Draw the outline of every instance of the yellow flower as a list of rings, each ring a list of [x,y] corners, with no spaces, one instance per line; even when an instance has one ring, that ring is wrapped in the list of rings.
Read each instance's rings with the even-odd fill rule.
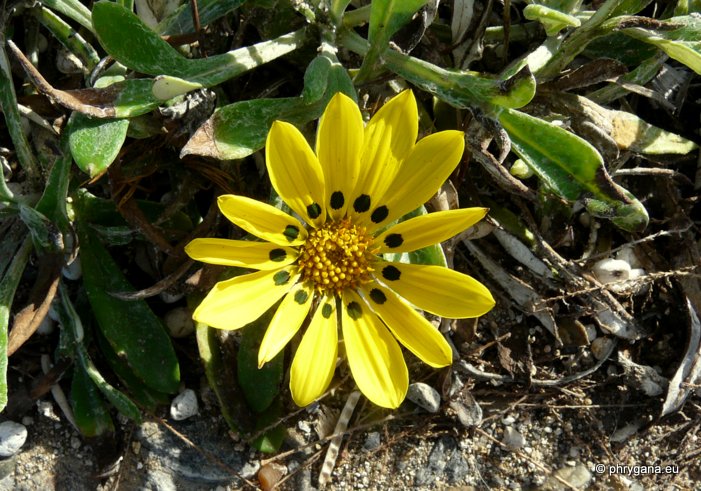
[[[464,151],[464,136],[460,131],[443,131],[416,141],[418,133],[418,110],[412,91],[404,91],[381,108],[365,127],[357,104],[341,93],[334,95],[319,122],[315,154],[301,133],[290,123],[274,121],[266,141],[266,162],[272,185],[280,196],[303,222],[269,205],[242,196],[224,195],[217,200],[222,213],[233,223],[266,242],[256,242],[209,238],[195,239],[185,249],[191,258],[211,264],[244,267],[260,271],[217,283],[193,314],[194,319],[216,328],[233,330],[245,327],[282,299],[262,341],[258,356],[260,366],[274,358],[300,329],[308,315],[313,312],[291,365],[290,387],[294,402],[303,407],[320,396],[330,384],[335,368],[340,328],[350,369],[359,389],[375,404],[393,409],[401,405],[408,387],[408,371],[398,342],[433,368],[452,364],[452,349],[438,330],[412,307],[450,318],[480,317],[495,305],[489,290],[471,277],[442,267],[388,262],[381,257],[383,253],[412,251],[446,240],[482,219],[488,210],[481,208],[449,210],[416,217],[386,228],[391,223],[426,202],[454,170]]]

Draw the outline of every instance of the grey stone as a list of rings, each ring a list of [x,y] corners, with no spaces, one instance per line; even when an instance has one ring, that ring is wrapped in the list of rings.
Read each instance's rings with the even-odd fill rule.
[[[379,432],[371,432],[367,434],[366,439],[363,445],[363,449],[366,451],[371,451],[376,449],[380,446],[381,442],[381,438]]]
[[[198,414],[198,403],[196,395],[192,389],[186,389],[176,396],[171,403],[170,412],[172,418],[177,421],[184,420]]]
[[[414,484],[417,486],[425,486],[434,483],[438,480],[452,485],[465,477],[469,472],[469,467],[462,455],[455,439],[449,436],[445,436],[438,440],[429,454],[427,466],[417,471]]]
[[[440,395],[434,388],[424,383],[419,382],[410,384],[406,398],[430,413],[437,413],[440,407]]]
[[[19,423],[12,421],[5,421],[0,424],[0,457],[8,457],[14,455],[24,444],[27,438],[27,430],[25,426]]]

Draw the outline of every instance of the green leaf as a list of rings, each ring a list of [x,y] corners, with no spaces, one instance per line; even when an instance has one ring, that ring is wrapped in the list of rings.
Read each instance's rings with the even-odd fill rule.
[[[116,353],[127,362],[135,374],[149,387],[159,392],[176,393],[179,385],[179,367],[172,344],[159,319],[144,300],[124,301],[112,296],[109,292],[130,292],[134,290],[123,275],[120,269],[89,227],[80,217],[80,200],[77,209],[79,221],[77,229],[80,246],[80,255],[86,292],[101,331]]]
[[[423,60],[402,54],[394,50],[386,50],[383,55],[383,60],[389,69],[415,85],[455,107],[463,108],[487,105],[491,104],[503,107],[517,108],[526,105],[535,96],[536,82],[525,65],[516,74],[504,80],[487,77],[477,72],[442,68]],[[369,51],[369,43],[355,33],[344,31],[340,37],[345,47],[363,55]]]
[[[222,415],[230,428],[237,432],[249,432],[253,427],[253,416],[249,408],[245,403],[234,369],[236,365],[237,353],[232,341],[224,346],[217,335],[217,330],[201,323],[196,323],[196,338],[200,356],[209,385],[216,394]]]
[[[125,141],[129,123],[128,119],[105,119],[91,118],[80,113],[75,112],[70,115],[67,127],[71,153],[78,167],[92,178],[105,172],[116,158]]]
[[[302,94],[303,103],[310,104],[317,101],[323,96],[326,91],[327,82],[330,74],[333,62],[326,56],[320,55],[313,59],[308,65],[304,75],[304,88]]]
[[[245,398],[252,410],[259,413],[268,408],[278,394],[283,375],[284,350],[272,360],[259,369],[258,364],[258,353],[261,341],[276,309],[277,305],[257,320],[242,329],[242,337],[237,359],[238,379]]]
[[[280,448],[286,434],[286,429],[282,424],[278,424],[267,431],[251,443],[252,448],[264,453],[276,453]],[[283,415],[282,405],[278,397],[263,413],[259,414],[256,423],[256,429],[260,431],[268,427],[281,420]]]
[[[524,8],[523,13],[525,18],[531,20],[536,20],[542,24],[548,36],[553,36],[566,27],[578,27],[582,24],[579,19],[575,17],[543,5],[531,4]]]
[[[93,8],[92,19],[99,41],[107,52],[122,64],[135,71],[146,74],[172,77],[190,82],[185,91],[197,88],[214,86],[292,51],[301,45],[305,37],[304,29],[275,39],[206,58],[194,59],[186,58],[150,29],[133,13],[117,4],[110,2],[97,2]],[[156,84],[155,90],[162,93],[164,89]],[[165,83],[174,84],[173,80],[165,79]]]
[[[647,212],[640,202],[627,191],[613,182],[605,171],[602,158],[595,148],[579,137],[565,130],[545,121],[515,110],[505,109],[499,115],[499,120],[511,139],[513,151],[527,164],[546,186],[567,200],[573,201],[582,197],[599,202],[603,205],[594,210],[597,215],[609,218],[618,226],[628,231],[639,231],[645,228],[648,222]]]
[[[163,35],[179,35],[191,33],[195,31],[194,24],[192,18],[192,9],[190,3],[185,2],[157,26],[156,31]],[[246,1],[244,0],[198,0],[197,4],[200,24],[201,26],[205,26],[213,22],[236,9]]]
[[[31,181],[38,183],[41,179],[41,172],[36,158],[32,151],[25,133],[24,133],[13,81],[13,77],[10,69],[11,65],[7,56],[5,49],[5,41],[4,32],[0,32],[0,110],[3,114],[7,131],[14,147],[14,151],[17,159],[20,165],[28,175]]]
[[[141,421],[141,415],[137,406],[125,395],[109,384],[99,372],[91,360],[84,345],[80,344],[77,347],[79,364],[95,385],[116,409],[122,414],[133,421],[138,425]]]
[[[8,358],[7,352],[8,344],[8,332],[11,308],[14,297],[16,291],[32,250],[32,241],[26,238],[15,254],[9,266],[0,280],[0,412],[6,407],[8,398],[7,376]],[[15,244],[14,249],[20,244]]]
[[[399,29],[410,21],[415,13],[425,4],[427,0],[374,0],[371,5],[368,39],[370,46],[365,56],[356,78],[356,82],[365,81],[377,65],[378,58],[388,49],[390,39]]]
[[[82,323],[69,298],[65,288],[61,284],[60,291],[60,300],[58,311],[63,331],[71,338],[77,364],[95,385],[120,413],[138,423],[142,420],[139,410],[132,401],[109,384],[99,372],[90,358],[84,343],[84,339]]]
[[[675,17],[663,22],[659,22],[659,28],[653,29],[637,27],[622,29],[625,34],[655,46],[663,51],[672,58],[687,66],[701,76],[701,19],[698,15],[690,16]]]
[[[91,13],[89,9],[78,0],[41,0],[43,5],[63,14],[69,18],[75,21],[89,31],[94,33],[91,21]]]
[[[61,149],[60,147],[61,154],[52,167],[45,185],[44,193],[35,207],[35,210],[48,218],[66,237],[71,231],[70,221],[67,215],[67,210],[66,206],[72,162],[71,156],[68,147],[68,140],[63,134],[60,141]]]
[[[234,103],[221,108],[196,131],[181,152],[181,157],[192,154],[212,157],[221,160],[240,159],[252,154],[263,147],[270,128],[274,120],[282,120],[298,125],[302,125],[320,117],[329,100],[337,92],[342,92],[356,100],[355,90],[346,70],[341,64],[332,63],[327,76],[324,95],[313,103],[307,104],[303,98],[256,99]],[[310,97],[316,97],[317,86],[310,90]]]
[[[108,409],[95,385],[81,365],[75,365],[73,371],[70,399],[75,421],[82,435],[86,437],[94,437],[102,435],[107,432],[112,433],[115,431],[114,425],[109,413]]]

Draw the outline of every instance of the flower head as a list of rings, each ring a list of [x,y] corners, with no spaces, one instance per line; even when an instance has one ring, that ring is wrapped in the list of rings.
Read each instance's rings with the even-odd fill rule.
[[[395,409],[404,399],[408,385],[408,372],[399,343],[432,367],[448,366],[452,361],[452,350],[440,332],[413,307],[449,318],[480,317],[495,305],[490,292],[475,279],[443,267],[389,262],[382,258],[383,253],[412,251],[446,240],[482,219],[488,210],[481,208],[458,209],[421,215],[388,227],[392,222],[426,202],[454,170],[464,151],[463,132],[443,131],[418,140],[418,110],[412,91],[404,91],[381,108],[365,127],[356,103],[341,93],[334,95],[319,122],[315,153],[295,126],[276,120],[266,141],[266,163],[271,182],[278,194],[303,221],[268,205],[243,196],[223,195],[217,201],[222,212],[231,222],[264,241],[260,242],[208,238],[194,239],[185,249],[191,258],[213,264],[244,267],[259,271],[217,283],[193,314],[195,320],[220,329],[238,329],[253,321],[282,299],[264,335],[257,358],[261,366],[278,354],[311,316],[291,365],[290,387],[294,402],[303,407],[318,398],[330,384],[335,368],[340,330],[350,370],[360,390],[377,405]]]

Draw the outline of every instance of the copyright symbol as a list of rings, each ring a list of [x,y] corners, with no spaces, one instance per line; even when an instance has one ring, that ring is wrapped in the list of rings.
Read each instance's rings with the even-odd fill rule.
[[[598,474],[602,474],[604,473],[606,468],[604,464],[596,464],[594,467],[594,471]]]

